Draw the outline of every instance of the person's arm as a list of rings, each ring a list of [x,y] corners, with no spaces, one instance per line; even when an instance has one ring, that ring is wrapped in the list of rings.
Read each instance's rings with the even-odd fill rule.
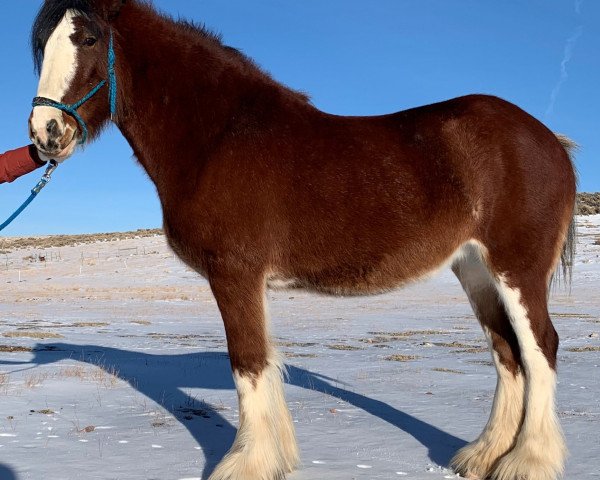
[[[0,184],[13,181],[21,176],[31,172],[47,163],[39,157],[37,150],[32,144],[31,145],[10,151],[0,155]]]

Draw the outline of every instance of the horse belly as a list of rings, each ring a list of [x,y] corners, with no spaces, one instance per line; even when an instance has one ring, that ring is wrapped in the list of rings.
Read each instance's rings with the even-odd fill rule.
[[[338,296],[351,296],[370,295],[384,293],[411,283],[434,275],[440,270],[452,263],[462,250],[460,247],[446,249],[442,252],[433,252],[420,256],[408,256],[405,252],[378,258],[374,256],[370,259],[357,262],[342,262],[316,270],[297,272],[293,274],[273,274],[268,277],[268,287],[275,290],[300,289]]]

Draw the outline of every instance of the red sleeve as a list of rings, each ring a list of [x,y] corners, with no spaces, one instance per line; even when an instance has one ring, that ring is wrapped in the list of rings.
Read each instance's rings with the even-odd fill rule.
[[[36,149],[32,145],[9,151],[0,155],[0,184],[2,183],[11,182],[21,176],[31,172],[44,164],[38,157]]]

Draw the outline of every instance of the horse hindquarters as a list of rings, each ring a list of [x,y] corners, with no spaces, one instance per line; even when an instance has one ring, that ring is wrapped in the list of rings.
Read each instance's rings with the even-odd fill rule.
[[[220,309],[225,326],[230,358],[239,400],[240,424],[233,446],[212,474],[209,480],[281,480],[298,465],[299,457],[292,420],[285,402],[283,387],[282,364],[270,341],[268,334],[264,277],[245,273],[236,272],[209,277],[212,290]]]

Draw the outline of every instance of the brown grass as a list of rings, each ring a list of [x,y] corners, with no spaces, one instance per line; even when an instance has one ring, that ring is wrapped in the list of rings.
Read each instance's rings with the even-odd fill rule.
[[[332,345],[328,345],[327,348],[334,350],[348,351],[352,351],[363,350],[359,347],[349,345],[339,344],[334,344]]]
[[[486,347],[476,347],[472,348],[468,348],[460,350],[454,350],[450,352],[456,354],[464,353],[468,353],[472,354],[479,353],[488,352],[488,348]]]
[[[315,354],[302,353],[284,352],[283,355],[287,358],[316,358],[319,356]]]
[[[567,351],[572,352],[580,353],[583,352],[600,352],[600,346],[584,346],[582,347],[576,347],[568,348]]]
[[[434,368],[431,370],[438,372],[448,373],[459,374],[464,374],[466,373],[462,371],[445,368]]]
[[[282,341],[278,341],[274,343],[277,344],[275,345],[282,347],[310,347],[318,345],[316,344],[318,343],[310,342],[302,342]]]
[[[76,322],[67,326],[72,327],[79,328],[98,327],[103,327],[108,326],[111,324],[104,322]]]
[[[405,338],[414,336],[425,335],[444,335],[452,332],[437,330],[410,330],[412,331],[394,332],[367,332],[371,335],[379,336],[384,337],[401,338]]]
[[[57,378],[76,378],[83,382],[86,381],[97,383],[106,388],[111,388],[115,387],[119,379],[119,373],[117,369],[113,367],[92,367],[88,368],[78,365],[74,365],[61,368],[55,376]]]
[[[360,339],[359,338],[359,342],[370,344],[378,344],[391,342],[399,339],[391,337],[383,336],[375,336],[375,337]]]
[[[482,360],[468,360],[467,362],[471,364],[478,365],[482,365],[492,367],[494,367],[494,363],[492,361]]]
[[[441,347],[454,348],[469,349],[477,349],[484,348],[478,345],[466,344],[459,342],[455,341],[453,342],[433,342],[433,345]]]
[[[25,379],[25,384],[26,388],[31,389],[41,385],[50,375],[46,372],[39,373],[35,373],[28,375]]]
[[[81,366],[70,366],[68,367],[64,367],[60,369],[57,376],[60,378],[78,378],[83,381],[86,377],[86,369]]]
[[[44,339],[50,339],[65,338],[61,335],[56,333],[48,332],[43,332],[21,331],[10,331],[12,332],[7,332],[3,334],[4,337],[11,338],[23,338]]]
[[[0,353],[5,353],[26,352],[31,352],[34,350],[33,349],[29,347],[17,346],[4,345],[0,345]]]
[[[114,388],[118,382],[119,378],[119,374],[118,370],[114,367],[108,367],[104,368],[99,368],[93,369],[90,375],[90,379],[95,382],[99,383],[106,388]]]
[[[593,316],[592,315],[584,313],[556,313],[554,312],[550,314],[551,317],[570,318],[590,318]]]
[[[384,360],[389,361],[402,362],[406,362],[419,359],[420,358],[419,356],[411,355],[394,354],[386,357],[385,356]]]

